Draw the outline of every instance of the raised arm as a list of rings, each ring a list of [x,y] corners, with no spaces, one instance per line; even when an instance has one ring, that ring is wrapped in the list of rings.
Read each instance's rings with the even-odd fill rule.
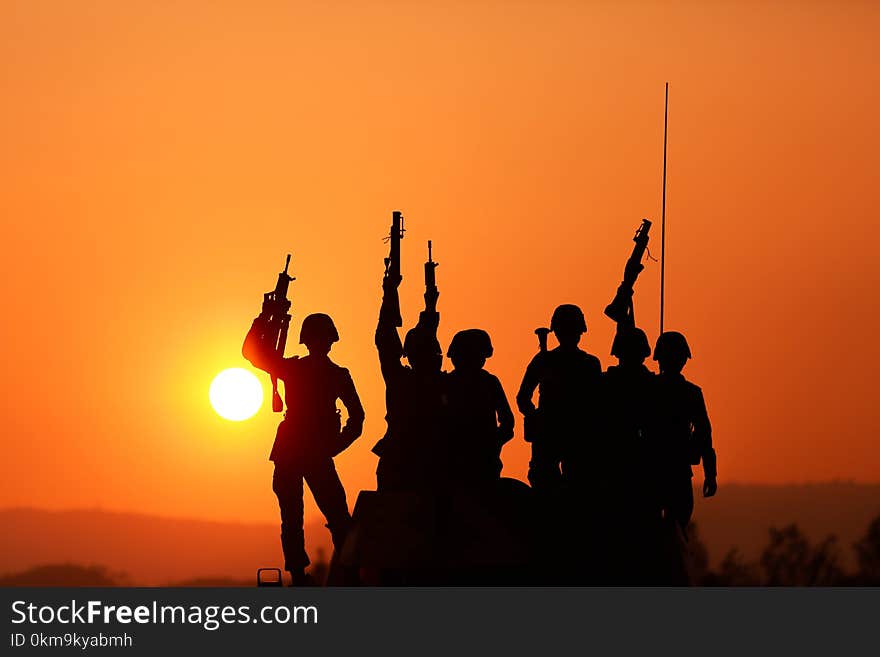
[[[426,341],[436,341],[439,324],[439,313],[434,309],[427,309],[420,312],[418,321],[413,330],[418,332],[420,339]]]
[[[283,356],[277,353],[273,345],[271,345],[266,335],[268,319],[262,314],[253,320],[252,325],[245,338],[242,348],[242,355],[255,367],[276,376],[281,376],[283,363]]]
[[[378,351],[381,369],[383,376],[386,380],[402,367],[400,361],[403,351],[396,320],[400,315],[400,307],[398,287],[402,279],[398,276],[394,277],[387,275],[383,280],[383,296],[375,337],[375,343]]]
[[[436,338],[439,325],[439,314],[437,310],[437,304],[439,296],[439,292],[436,286],[426,288],[424,295],[425,309],[420,314],[419,320],[417,326],[423,330],[432,332],[432,337]]]

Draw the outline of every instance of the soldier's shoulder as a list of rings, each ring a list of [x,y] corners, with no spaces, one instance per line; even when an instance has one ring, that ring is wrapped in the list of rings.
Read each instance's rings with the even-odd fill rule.
[[[580,349],[581,359],[582,361],[589,366],[598,368],[601,372],[601,363],[599,359],[594,355]]]
[[[660,375],[657,378],[659,386],[664,389],[669,390],[670,394],[678,395],[680,399],[696,402],[703,399],[702,389],[694,383],[688,380],[681,375],[670,379]]]
[[[351,378],[350,372],[347,368],[340,365],[336,363],[329,359],[328,358],[326,362],[329,370],[341,378]]]
[[[550,359],[553,357],[548,355],[553,352],[539,352],[534,355],[530,361],[528,365],[527,369],[532,370],[541,369],[545,367]]]
[[[480,376],[483,381],[494,386],[500,386],[501,384],[500,379],[495,375],[488,371],[484,369],[480,371]]]
[[[544,362],[548,359],[549,355],[553,351],[548,351],[544,352],[539,352],[534,355],[530,360],[530,364],[540,364]]]

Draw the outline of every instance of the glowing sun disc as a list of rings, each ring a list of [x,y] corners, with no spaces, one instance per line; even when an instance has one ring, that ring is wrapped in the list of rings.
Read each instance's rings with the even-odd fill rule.
[[[253,416],[260,408],[263,398],[263,392],[261,384],[254,374],[242,368],[231,368],[222,371],[214,378],[210,386],[209,393],[210,402],[215,411],[223,418],[233,421],[243,421]]]

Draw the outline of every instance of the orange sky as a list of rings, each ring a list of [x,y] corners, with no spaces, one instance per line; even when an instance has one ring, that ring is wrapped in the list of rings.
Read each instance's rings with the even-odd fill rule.
[[[687,333],[696,356],[685,372],[704,388],[715,430],[722,493],[725,481],[880,480],[876,427],[878,350],[866,343],[878,334],[876,216],[880,204],[878,115],[880,6],[870,2],[686,3],[123,2],[7,2],[0,5],[0,137],[0,214],[3,218],[3,468],[0,504],[61,508],[89,506],[241,520],[275,520],[267,456],[278,419],[265,407],[253,420],[233,424],[217,417],[207,403],[208,384],[221,368],[243,365],[240,342],[288,251],[294,252],[294,323],[312,311],[330,312],[343,335],[332,356],[352,371],[368,413],[364,438],[336,461],[350,496],[375,485],[372,446],[384,430],[383,390],[372,340],[391,209],[403,209],[410,229],[404,242],[404,315],[410,325],[419,309],[424,240],[435,240],[444,344],[455,330],[475,326],[490,329],[497,354],[488,364],[512,397],[536,344],[533,332],[560,302],[576,302],[585,309],[590,330],[584,345],[607,365],[613,325],[600,313],[614,292],[641,216],[659,219],[663,81],[671,81],[668,203],[667,326]],[[655,339],[660,267],[651,263],[638,282],[637,317]],[[506,474],[523,478],[528,454],[519,429],[503,454]]]

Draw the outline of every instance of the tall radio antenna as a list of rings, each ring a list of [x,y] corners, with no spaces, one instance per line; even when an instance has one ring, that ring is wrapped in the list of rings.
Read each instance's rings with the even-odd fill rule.
[[[669,83],[666,81],[665,90],[664,118],[663,157],[662,190],[661,225],[661,256],[660,260],[661,270],[660,293],[660,320],[659,325],[660,333],[663,333],[664,321],[665,293],[665,259],[666,201],[667,156],[668,103],[668,97]]]

